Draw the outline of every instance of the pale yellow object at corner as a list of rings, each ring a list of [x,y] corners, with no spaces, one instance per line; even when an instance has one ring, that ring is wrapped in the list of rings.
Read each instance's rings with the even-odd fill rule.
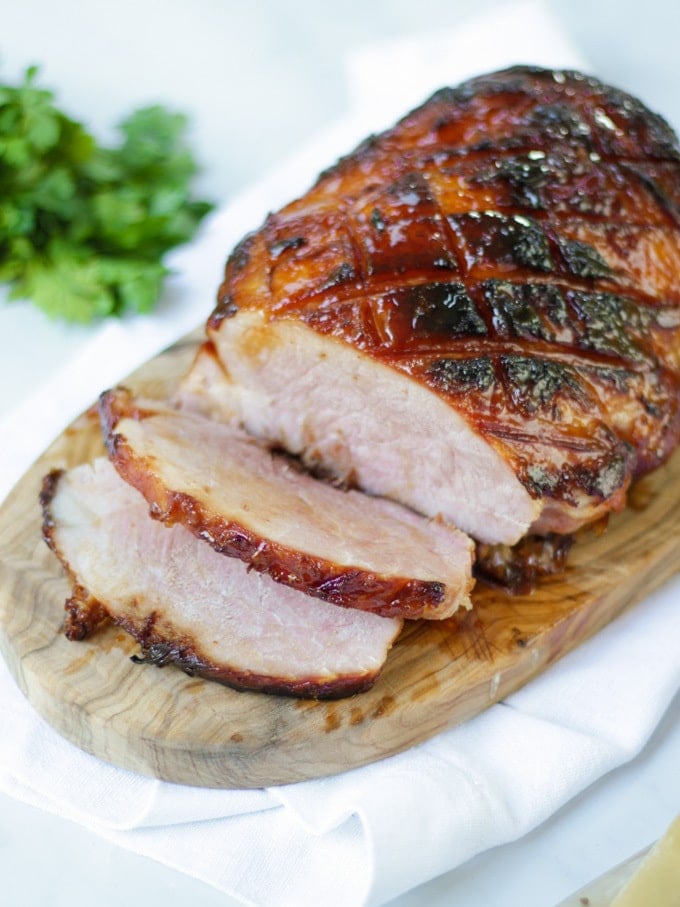
[[[632,877],[611,903],[611,907],[680,907],[680,814],[671,825],[665,834],[652,848]]]

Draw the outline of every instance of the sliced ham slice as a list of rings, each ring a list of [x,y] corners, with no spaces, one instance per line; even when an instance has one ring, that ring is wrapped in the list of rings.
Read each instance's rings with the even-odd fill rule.
[[[354,491],[344,491],[304,472],[287,458],[277,455],[241,431],[194,413],[176,410],[161,402],[135,400],[129,392],[119,389],[102,395],[100,407],[104,435],[111,459],[121,476],[145,495],[153,517],[168,523],[179,522],[221,553],[243,560],[251,570],[268,574],[274,580],[334,604],[371,611],[384,616],[439,619],[450,616],[459,606],[469,607],[473,553],[472,541],[452,526],[417,515],[402,506]]]
[[[105,613],[142,644],[148,660],[158,664],[175,663],[183,669],[238,688],[314,698],[334,698],[367,689],[374,683],[403,622],[322,602],[275,582],[233,558],[222,557],[181,526],[166,527],[149,518],[146,502],[131,486],[122,481],[108,460],[101,459],[65,473],[53,472],[45,480],[42,496],[45,539],[67,569],[77,591],[69,604],[71,635],[81,635]]]

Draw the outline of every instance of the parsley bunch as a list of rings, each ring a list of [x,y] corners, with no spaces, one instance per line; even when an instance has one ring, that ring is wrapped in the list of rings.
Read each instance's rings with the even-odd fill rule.
[[[149,312],[156,304],[167,270],[161,260],[169,249],[190,239],[212,205],[190,198],[190,182],[198,169],[185,143],[186,118],[156,105],[136,111],[119,126],[123,139],[117,148],[102,148],[81,123],[74,121],[54,106],[52,92],[36,86],[36,67],[28,69],[20,86],[0,85],[0,282],[10,283],[10,299],[29,298],[50,316],[81,322],[129,311]]]

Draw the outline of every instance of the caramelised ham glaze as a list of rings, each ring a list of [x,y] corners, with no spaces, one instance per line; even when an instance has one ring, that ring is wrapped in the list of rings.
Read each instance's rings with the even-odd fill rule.
[[[45,480],[41,497],[44,513],[44,537],[64,565],[74,584],[74,594],[67,604],[67,635],[82,639],[107,615],[140,642],[145,654],[140,660],[162,665],[173,663],[190,672],[239,688],[313,698],[335,698],[367,689],[374,683],[403,622],[316,600],[249,569],[238,559],[223,557],[180,525],[169,527],[150,519],[144,498],[122,480],[108,460],[100,459],[64,473],[51,473]]]
[[[568,532],[623,506],[630,479],[664,462],[680,435],[680,151],[670,128],[635,99],[580,74],[518,67],[441,91],[390,130],[369,140],[323,174],[305,196],[283,208],[237,246],[228,262],[218,305],[208,324],[209,340],[184,388],[190,404],[228,418],[376,494],[394,498],[428,515],[440,514],[484,542],[511,544],[528,532]]]
[[[470,607],[468,592],[472,585],[473,545],[466,535],[439,521],[429,520],[387,500],[371,498],[357,491],[344,491],[307,474],[288,459],[275,454],[243,432],[193,413],[179,412],[158,401],[138,400],[123,388],[104,393],[99,404],[104,437],[112,461],[121,476],[144,495],[155,518],[170,524],[179,522],[219,552],[243,560],[250,570],[265,573],[277,581],[323,600],[392,617],[441,619],[450,616],[459,606]]]

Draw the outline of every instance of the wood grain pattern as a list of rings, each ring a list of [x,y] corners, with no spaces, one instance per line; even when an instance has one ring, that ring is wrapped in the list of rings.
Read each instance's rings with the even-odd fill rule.
[[[139,647],[121,630],[112,626],[85,642],[68,642],[62,634],[63,603],[70,590],[57,561],[41,540],[38,495],[41,479],[50,468],[74,466],[103,451],[95,417],[85,414],[62,434],[21,480],[0,511],[0,647],[18,684],[35,708],[62,734],[83,749],[117,765],[174,782],[213,787],[256,787],[307,779],[343,771],[400,752],[478,713],[513,691],[672,575],[680,566],[680,455],[633,490],[633,506],[610,521],[609,530],[599,537],[590,532],[576,542],[565,574],[545,579],[531,595],[516,597],[479,584],[473,595],[475,610],[446,620],[409,624],[396,644],[374,689],[334,703],[292,700],[253,693],[239,693],[174,669],[134,665],[129,658]],[[145,365],[126,382],[134,391],[157,397],[167,395],[192,358],[199,336],[197,332]]]

